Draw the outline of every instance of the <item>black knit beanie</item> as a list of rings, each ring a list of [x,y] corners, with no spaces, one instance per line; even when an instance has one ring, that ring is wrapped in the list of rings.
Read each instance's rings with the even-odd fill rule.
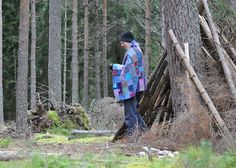
[[[131,43],[134,39],[134,37],[132,33],[131,32],[128,32],[124,33],[121,37],[120,41],[127,42]]]

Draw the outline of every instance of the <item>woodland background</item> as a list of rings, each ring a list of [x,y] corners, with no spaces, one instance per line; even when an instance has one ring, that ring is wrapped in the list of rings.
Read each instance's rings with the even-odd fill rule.
[[[116,1],[78,1],[76,18],[78,27],[77,28],[77,49],[73,45],[73,19],[73,1],[57,1],[60,7],[60,14],[53,16],[58,18],[54,24],[61,25],[56,27],[60,33],[60,41],[61,45],[56,46],[59,50],[58,52],[61,56],[61,78],[60,82],[62,92],[62,85],[66,87],[63,91],[63,99],[65,103],[72,104],[72,86],[73,76],[72,72],[73,56],[73,50],[77,50],[78,66],[78,79],[75,84],[78,88],[78,97],[76,102],[84,103],[88,107],[90,101],[106,96],[113,96],[111,84],[111,75],[107,68],[108,64],[113,62],[121,63],[123,58],[124,50],[120,48],[119,38],[121,34],[127,31],[132,31],[143,49],[145,48],[145,6],[144,1],[126,1],[122,0]],[[5,120],[14,120],[16,115],[16,86],[17,72],[19,35],[20,1],[16,0],[3,1],[2,5],[3,23],[3,107]],[[35,60],[36,90],[43,98],[48,99],[48,69],[53,68],[59,63],[53,62],[49,65],[49,24],[53,22],[49,22],[49,12],[53,13],[53,9],[49,10],[49,1],[45,0],[30,2],[35,4],[35,30],[31,25],[29,37],[28,50],[29,57],[28,58],[29,71],[28,82],[28,108],[32,107],[30,101],[31,81],[30,72],[31,74],[30,66],[32,66],[30,55],[35,50]],[[147,28],[152,34],[148,38],[149,42],[148,47],[151,52],[149,53],[151,62],[150,69],[154,68],[157,61],[160,50],[158,43],[160,26],[159,3],[157,0],[150,2],[149,6],[152,18]],[[86,40],[87,46],[86,52],[88,59],[88,68],[84,66],[84,44]],[[31,49],[30,44],[32,39],[36,38],[36,45],[34,49]],[[83,80],[84,68],[86,69],[88,75],[87,80]],[[104,8],[103,4],[107,6],[107,16],[104,16]],[[84,90],[84,86],[88,87],[86,92],[86,98],[83,98]],[[33,19],[31,5],[30,22]],[[85,26],[85,16],[88,16],[88,22]],[[94,68],[96,65],[100,67],[99,71]],[[94,78],[97,72],[100,79]],[[87,14],[85,14],[85,7],[88,7]],[[95,85],[97,79],[100,85]],[[35,36],[33,38],[33,31],[36,31]],[[87,30],[87,36],[85,37],[85,30]],[[105,56],[106,60],[103,59]]]
[[[111,82],[111,75],[107,67],[111,63],[117,62],[121,64],[124,52],[120,47],[119,38],[121,34],[127,31],[132,31],[144,51],[146,68],[145,70],[148,75],[151,75],[157,64],[159,57],[164,48],[170,51],[171,45],[165,45],[166,35],[163,29],[163,25],[172,22],[171,19],[164,22],[162,16],[171,17],[175,9],[162,8],[161,2],[157,0],[134,1],[130,0],[90,1],[86,0],[82,1],[78,0],[55,0],[51,1],[43,0],[38,1],[20,0],[2,1],[2,55],[1,60],[2,80],[0,100],[3,104],[0,112],[1,124],[4,120],[13,120],[18,119],[18,132],[24,131],[27,110],[35,106],[38,92],[41,99],[46,101],[55,108],[59,108],[65,104],[81,103],[85,108],[89,109],[90,103],[94,100],[104,97],[113,96]],[[217,0],[211,0],[210,5],[214,20],[220,27],[229,40],[235,43],[235,28],[235,5],[235,1]],[[197,1],[188,1],[184,4],[173,3],[172,5],[179,7],[184,6],[183,10],[197,9]],[[198,19],[191,19],[190,28],[197,29],[193,22],[198,23]],[[197,34],[191,34],[195,39],[199,38]],[[169,2],[164,5],[171,6],[172,1]],[[184,21],[185,28],[189,21]],[[184,97],[183,105],[187,97]],[[195,69],[201,68],[196,65]],[[173,72],[169,77],[173,77]],[[177,86],[172,83],[173,87]],[[170,64],[172,60],[168,60]]]

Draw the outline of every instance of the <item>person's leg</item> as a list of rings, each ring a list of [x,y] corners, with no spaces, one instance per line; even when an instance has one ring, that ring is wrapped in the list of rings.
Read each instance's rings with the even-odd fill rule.
[[[142,92],[137,92],[139,93],[136,93],[137,107],[138,110],[139,106],[141,100]]]
[[[137,112],[138,123],[139,127],[142,131],[144,131],[148,128],[147,127],[141,115]]]
[[[141,100],[142,92],[137,92],[139,93],[136,93],[137,107],[137,112],[138,124],[141,130],[146,130],[147,128],[147,127],[142,117],[138,111],[140,100]]]
[[[137,104],[136,98],[134,97],[124,101],[124,105],[125,119],[125,124],[127,128],[127,132],[125,132],[129,135],[132,135],[133,130],[136,124],[138,124],[138,120],[136,108]]]

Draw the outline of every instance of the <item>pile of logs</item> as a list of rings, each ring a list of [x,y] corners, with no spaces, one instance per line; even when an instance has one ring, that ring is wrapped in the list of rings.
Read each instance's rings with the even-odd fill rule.
[[[168,72],[166,57],[168,53],[164,52],[159,60],[159,62],[156,68],[152,74],[148,82],[147,89],[144,94],[140,103],[139,112],[144,119],[146,124],[150,128],[156,119],[158,114],[159,122],[168,121],[174,118],[174,114],[172,108],[171,96],[170,79]],[[213,59],[220,60],[226,80],[231,92],[234,103],[236,103],[236,66],[234,61],[236,61],[236,51],[234,47],[227,39],[214,22],[213,22],[211,14],[206,0],[202,0],[202,6],[205,10],[204,15],[202,11],[200,11],[199,17],[201,28],[204,32],[205,36],[207,36],[207,42],[209,47],[216,49],[218,57],[213,56],[209,54],[209,49],[205,47],[202,47],[202,51],[208,56]],[[230,148],[231,147],[235,148],[235,142],[234,138],[219,114],[219,113],[207,93],[190,64],[187,58],[187,55],[181,47],[172,30],[170,30],[169,34],[176,49],[181,59],[181,63],[186,69],[195,85],[209,109],[209,115],[222,134],[222,136]],[[113,139],[113,142],[123,137],[125,129],[125,125],[124,123],[115,135]]]

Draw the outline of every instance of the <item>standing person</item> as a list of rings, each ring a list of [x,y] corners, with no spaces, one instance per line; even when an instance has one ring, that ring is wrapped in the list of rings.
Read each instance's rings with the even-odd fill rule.
[[[143,119],[137,110],[140,99],[140,93],[146,89],[146,81],[144,71],[143,53],[138,44],[135,40],[133,34],[130,32],[126,32],[121,36],[120,41],[121,46],[126,50],[123,60],[122,64],[113,64],[109,66],[112,71],[112,75],[113,89],[115,97],[118,101],[123,101],[124,105],[125,121],[126,131],[126,135],[132,136],[134,132],[134,128],[138,128],[142,131],[146,130],[146,126]]]

